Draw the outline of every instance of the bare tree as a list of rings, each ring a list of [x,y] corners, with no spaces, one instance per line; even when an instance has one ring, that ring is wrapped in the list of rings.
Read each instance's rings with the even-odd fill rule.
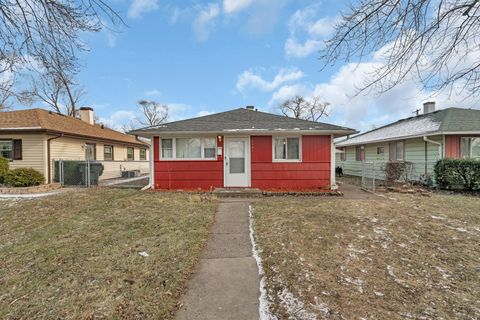
[[[477,57],[480,52],[480,0],[360,0],[350,7],[337,24],[333,35],[327,42],[320,55],[325,67],[339,61],[361,60],[374,54],[382,56],[385,62],[377,67],[368,80],[359,90],[374,88],[380,92],[384,92],[413,77],[419,78],[425,89],[435,90],[460,88],[470,95],[480,95],[480,62]]]
[[[76,83],[71,74],[68,74],[62,71],[58,72],[52,69],[52,71],[44,73],[40,75],[41,79],[32,78],[30,89],[21,93],[21,101],[30,105],[38,101],[46,105],[55,112],[71,116],[76,116],[78,105],[85,93],[83,87]]]
[[[24,72],[49,73],[56,69],[56,73],[75,74],[79,65],[76,54],[80,50],[89,50],[80,37],[80,33],[91,32],[98,32],[109,23],[115,24],[124,23],[119,16],[105,1],[101,0],[2,0],[0,4],[0,76],[7,72]],[[37,80],[45,80],[45,77],[38,77]]]
[[[327,109],[330,104],[326,102],[321,101],[320,97],[315,96],[310,99],[306,99],[303,97],[298,95],[293,98],[285,100],[284,102],[280,104],[279,108],[284,115],[295,118],[313,121],[317,121],[323,116],[328,116]]]
[[[168,105],[159,103],[155,101],[140,100],[138,103],[138,107],[142,113],[142,118],[137,119],[138,123],[143,126],[157,126],[163,123],[167,120],[168,116],[168,112],[169,110]]]

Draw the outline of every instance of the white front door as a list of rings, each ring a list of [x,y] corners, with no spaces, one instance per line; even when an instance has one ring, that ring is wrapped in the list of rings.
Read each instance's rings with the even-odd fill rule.
[[[225,138],[224,170],[225,174],[225,187],[250,187],[250,147],[249,138]]]

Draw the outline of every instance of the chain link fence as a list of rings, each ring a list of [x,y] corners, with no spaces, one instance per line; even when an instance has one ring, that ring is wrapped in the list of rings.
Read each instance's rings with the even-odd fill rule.
[[[363,161],[361,165],[360,175],[361,179],[361,187],[365,190],[375,192],[377,188],[403,184],[408,184],[416,183],[428,186],[433,186],[435,183],[433,173],[433,169],[436,161],[417,161],[413,162],[409,161],[399,161],[395,162],[385,161]]]
[[[104,170],[104,166],[101,162],[95,161],[58,160],[57,160],[53,160],[54,178],[54,182],[60,183],[63,186],[67,186],[88,187],[97,185]]]

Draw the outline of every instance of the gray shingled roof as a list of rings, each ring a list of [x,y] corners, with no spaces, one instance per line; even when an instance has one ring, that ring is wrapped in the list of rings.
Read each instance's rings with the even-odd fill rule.
[[[244,132],[295,131],[325,131],[340,135],[351,134],[357,132],[353,129],[329,124],[298,119],[257,111],[240,108],[229,111],[214,114],[195,118],[172,122],[163,124],[159,126],[149,127],[135,130],[130,133],[142,136],[143,135],[147,136],[160,133],[192,132],[213,132],[211,133]]]
[[[414,117],[406,118],[379,128],[366,132],[336,143],[337,146],[343,146],[363,144],[387,140],[401,139],[411,137],[426,135],[440,134],[444,133],[477,132],[480,134],[480,110],[456,108],[449,108]]]

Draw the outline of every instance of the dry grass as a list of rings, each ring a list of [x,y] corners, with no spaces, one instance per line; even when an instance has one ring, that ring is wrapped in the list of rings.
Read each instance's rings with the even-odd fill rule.
[[[216,202],[195,195],[150,193],[128,190],[98,189],[64,194],[47,198],[14,202],[10,201],[0,201],[0,319],[160,319],[171,318],[179,297],[183,292],[185,283],[201,252],[202,247],[208,235],[208,229],[214,218]],[[149,257],[142,257],[139,252],[148,252]]]
[[[430,198],[408,195],[394,195],[382,200],[362,200],[299,198],[267,199],[256,203],[254,207],[254,228],[265,270],[267,288],[272,310],[281,319],[313,319],[317,318],[338,319],[480,319],[480,198],[457,196],[434,196]]]

